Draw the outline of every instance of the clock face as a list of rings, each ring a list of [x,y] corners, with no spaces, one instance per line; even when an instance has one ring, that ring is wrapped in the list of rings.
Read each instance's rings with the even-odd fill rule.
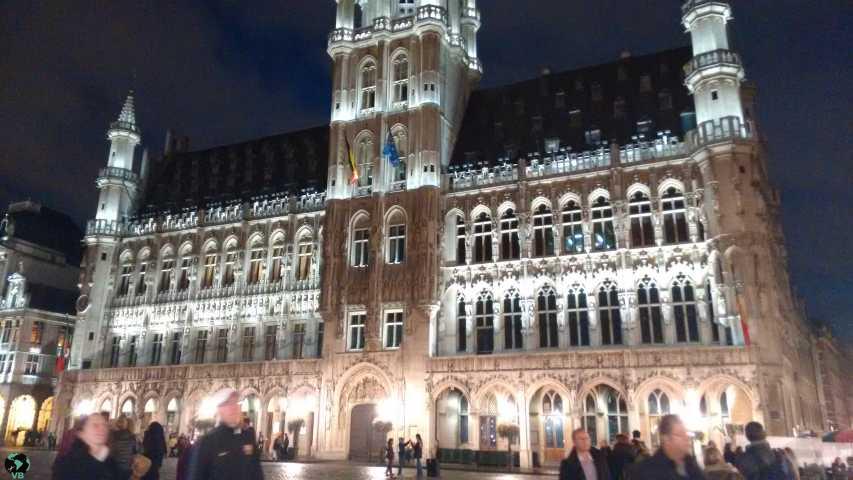
[[[84,294],[77,298],[76,307],[77,311],[81,314],[86,312],[89,307],[89,296]]]

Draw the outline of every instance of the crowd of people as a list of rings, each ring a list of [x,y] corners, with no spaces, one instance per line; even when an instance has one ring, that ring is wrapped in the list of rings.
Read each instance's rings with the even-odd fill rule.
[[[745,426],[745,434],[750,444],[745,448],[732,449],[732,444],[726,444],[722,453],[712,441],[702,446],[703,468],[693,454],[693,441],[683,422],[675,415],[667,415],[662,418],[658,428],[660,447],[652,454],[640,439],[640,432],[634,431],[632,440],[625,434],[616,435],[613,446],[605,441],[598,449],[593,446],[588,433],[581,428],[572,433],[573,448],[568,457],[561,462],[559,480],[805,480],[807,472],[800,469],[794,452],[790,448],[773,450],[767,441],[765,429],[759,422],[751,422]],[[846,480],[853,478],[840,458],[835,460],[829,476],[817,476],[823,480]]]

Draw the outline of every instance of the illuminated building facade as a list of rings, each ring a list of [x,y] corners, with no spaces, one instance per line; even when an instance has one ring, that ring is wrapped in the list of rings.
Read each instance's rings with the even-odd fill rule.
[[[31,201],[11,203],[0,223],[0,434],[4,445],[23,445],[27,430],[35,430],[46,435],[51,419],[54,401],[54,391],[59,373],[65,368],[75,323],[74,318],[81,249],[79,243],[84,234],[68,216]]]
[[[822,425],[809,330],[789,286],[777,195],[768,182],[765,152],[755,118],[755,88],[744,83],[744,67],[727,42],[731,7],[723,1],[691,0],[683,6],[682,20],[693,46],[562,73],[543,72],[537,79],[494,89],[474,90],[482,71],[476,43],[481,17],[474,0],[340,0],[328,50],[333,61],[331,125],[203,151],[189,151],[186,140],[169,137],[163,158],[143,158],[139,175],[132,170],[134,151],[141,140],[130,97],[110,132],[110,162],[98,179],[101,197],[97,215],[87,230],[78,334],[60,394],[66,414],[101,411],[163,421],[173,431],[189,432],[212,412],[204,399],[223,385],[241,390],[244,408],[268,439],[300,418],[299,453],[324,458],[365,458],[377,454],[386,435],[424,438],[428,451],[448,461],[504,464],[509,441],[521,466],[553,464],[567,454],[571,429],[584,425],[598,442],[636,428],[654,446],[659,416],[681,412],[692,429],[720,441],[751,420],[763,420],[774,435]],[[511,440],[498,435],[506,424],[519,427]],[[375,429],[377,419],[390,423],[391,432]]]

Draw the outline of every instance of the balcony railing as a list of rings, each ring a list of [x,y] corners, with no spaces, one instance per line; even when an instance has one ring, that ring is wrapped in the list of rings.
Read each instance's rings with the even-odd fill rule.
[[[561,152],[555,153],[550,156],[533,156],[530,161],[526,169],[526,175],[529,177],[544,177],[552,175],[570,173],[607,167],[610,166],[610,153],[608,148],[603,147],[599,149],[577,153]]]
[[[515,164],[505,163],[497,166],[486,166],[477,168],[472,166],[465,167],[450,174],[451,189],[458,190],[493,185],[511,182],[518,180],[518,168]]]
[[[109,220],[91,220],[87,222],[86,235],[89,236],[98,236],[103,235],[114,236],[121,235],[123,231],[123,225],[122,223]]]
[[[417,11],[417,17],[418,21],[431,20],[438,20],[447,26],[448,23],[447,10],[443,7],[435,5],[426,5],[418,8]]]
[[[328,40],[330,44],[340,42],[348,41],[352,41],[354,36],[353,30],[348,28],[339,28],[330,32]]]
[[[645,161],[686,155],[688,152],[685,144],[678,142],[677,138],[669,138],[665,139],[659,139],[652,141],[639,141],[635,143],[626,145],[620,148],[620,164],[624,165],[643,162]]]
[[[700,54],[692,58],[684,67],[685,76],[688,77],[695,72],[711,66],[724,65],[738,67],[742,65],[741,60],[738,54],[729,50],[719,49]]]
[[[689,11],[693,9],[701,6],[704,4],[719,4],[724,5],[722,1],[716,0],[687,0],[682,6],[682,13],[686,15]]]
[[[131,170],[117,167],[106,167],[99,170],[98,181],[105,180],[115,180],[138,183],[139,179],[138,175]]]
[[[126,130],[132,132],[136,132],[138,131],[137,127],[133,124],[129,122],[121,121],[115,121],[110,123],[110,130]]]
[[[743,123],[739,117],[731,116],[715,120],[706,121],[698,125],[696,130],[688,132],[688,140],[693,147],[698,148],[711,144],[740,139],[745,140],[752,138],[752,131],[751,126],[747,123]]]
[[[417,23],[438,21],[445,26],[449,24],[447,10],[443,7],[432,5],[426,5],[418,8],[415,15],[395,18],[381,17],[375,18],[372,25],[354,29],[342,28],[334,29],[328,36],[329,45],[344,42],[360,41],[370,39],[378,32],[388,31],[395,32],[405,31],[414,27]],[[474,18],[479,19],[479,12],[474,9],[467,9],[464,14],[468,14]]]

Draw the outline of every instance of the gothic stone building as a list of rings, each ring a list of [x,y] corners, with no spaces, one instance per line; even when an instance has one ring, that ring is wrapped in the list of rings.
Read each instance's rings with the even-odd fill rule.
[[[722,441],[751,420],[764,421],[775,436],[822,425],[808,330],[789,285],[777,194],[768,182],[766,153],[755,117],[756,89],[745,81],[743,64],[728,42],[729,4],[719,0],[689,0],[680,12],[693,46],[562,73],[544,72],[537,78],[499,88],[475,90],[482,71],[476,40],[481,21],[475,0],[338,0],[336,23],[327,42],[333,64],[331,125],[202,151],[189,151],[186,140],[170,135],[164,156],[133,162],[141,137],[130,97],[109,132],[109,160],[96,181],[101,193],[96,218],[88,226],[78,309],[80,314],[71,363],[59,393],[65,416],[95,411],[163,421],[171,431],[191,432],[212,414],[206,397],[224,385],[240,389],[244,409],[268,439],[301,418],[298,454],[337,459],[374,456],[386,435],[423,436],[430,454],[455,462],[501,462],[510,441],[521,466],[555,463],[571,448],[569,431],[583,425],[598,442],[635,428],[656,445],[658,418],[669,411],[683,414],[691,430]],[[514,437],[502,438],[503,424],[519,427]],[[375,419],[390,424],[390,433],[374,428]]]

